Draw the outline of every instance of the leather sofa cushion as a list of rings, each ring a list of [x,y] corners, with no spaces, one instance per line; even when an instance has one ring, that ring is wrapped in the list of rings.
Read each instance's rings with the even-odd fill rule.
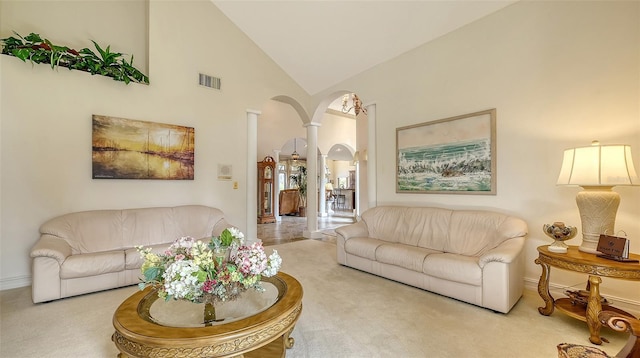
[[[63,239],[70,245],[73,255],[114,250],[119,249],[123,247],[123,231],[121,211],[117,210],[99,210],[95,211],[91,211],[72,213],[63,215],[50,220],[42,225],[40,229],[40,234],[48,234]]]
[[[371,238],[361,238],[355,237],[345,242],[345,251],[350,254],[361,257],[371,260],[376,260],[376,251],[378,247],[385,243],[385,241]]]
[[[73,255],[68,257],[64,262],[60,268],[60,278],[67,279],[92,276],[115,272],[124,271],[125,259],[124,251],[112,251]]]
[[[424,261],[423,265],[422,272],[428,275],[446,280],[477,286],[482,286],[482,270],[478,264],[478,258],[449,253],[429,254]]]
[[[381,206],[369,209],[362,214],[362,219],[366,225],[369,237],[393,243],[398,243],[437,251],[453,253],[468,256],[480,256],[508,239],[526,235],[527,231],[527,225],[523,220],[496,212],[465,210],[449,210],[440,208]]]
[[[174,219],[172,208],[157,207],[155,208],[133,209],[123,210],[123,233],[126,243],[122,248],[129,248],[136,245],[149,246],[162,243],[172,242],[181,236]]]
[[[527,231],[526,224],[522,220],[498,213],[483,211],[456,211],[452,213],[450,225],[449,238],[444,247],[443,251],[467,256],[480,256],[499,245],[506,240],[512,238],[526,235]]]
[[[224,215],[219,209],[196,205],[185,206],[116,210],[100,210],[71,213],[54,218],[43,224],[40,228],[41,235],[49,235],[63,239],[68,243],[72,251],[72,255],[127,249],[140,245],[147,246],[164,243],[169,243],[182,236],[191,236],[197,238],[209,238],[215,234],[216,226],[219,222],[224,222]]]
[[[370,237],[395,243],[400,243],[412,246],[417,246],[433,250],[442,251],[448,238],[450,218],[452,211],[446,209],[422,207],[404,207],[381,206],[369,209],[362,214],[362,219],[366,224]]]
[[[424,261],[427,256],[438,252],[433,250],[412,246],[401,244],[383,244],[378,247],[375,253],[376,259],[379,262],[402,267],[413,271],[422,272]]]

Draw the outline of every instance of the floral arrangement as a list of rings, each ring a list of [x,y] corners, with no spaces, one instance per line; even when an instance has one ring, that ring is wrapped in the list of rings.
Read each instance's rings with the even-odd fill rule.
[[[250,245],[244,245],[244,235],[236,228],[228,228],[218,237],[213,237],[208,244],[196,240],[192,237],[180,237],[162,254],[153,253],[150,248],[136,247],[144,261],[141,270],[144,276],[139,285],[140,289],[150,286],[157,287],[159,297],[166,299],[181,299],[196,302],[204,302],[225,301],[235,299],[244,291],[250,288],[262,291],[261,276],[269,277],[274,275],[280,270],[282,260],[275,249],[268,258],[261,243],[257,242]]]

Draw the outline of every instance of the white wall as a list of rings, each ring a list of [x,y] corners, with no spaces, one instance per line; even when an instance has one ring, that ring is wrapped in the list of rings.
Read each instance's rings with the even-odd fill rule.
[[[0,283],[3,289],[31,284],[29,250],[38,238],[38,226],[52,217],[70,212],[95,209],[112,209],[189,204],[202,204],[222,208],[231,222],[246,231],[247,109],[259,110],[275,96],[285,95],[304,103],[309,101],[309,96],[243,34],[209,1],[151,1],[149,5],[149,86],[135,84],[125,85],[112,79],[64,69],[53,71],[46,65],[30,65],[10,56],[0,56],[0,116],[1,194],[0,247]],[[91,180],[91,117],[97,114],[195,127],[195,177],[194,181],[132,180]],[[64,44],[67,35],[71,41],[93,37],[93,29],[78,28],[73,24],[76,18],[87,19],[87,24],[102,19],[103,13],[90,6],[77,6],[78,2],[52,1],[34,3],[29,1],[4,2],[0,3],[0,38],[11,36],[13,30],[23,34],[35,31],[46,37],[55,32],[55,40]],[[221,92],[198,86],[198,72],[222,77]],[[216,180],[218,163],[232,164],[234,180],[239,182],[239,190],[233,190],[232,182]],[[128,28],[133,32],[142,31],[131,21],[120,21],[111,15],[111,26]],[[100,32],[101,40],[110,44],[110,32]],[[45,16],[53,7],[58,16]]]
[[[335,144],[346,144],[352,148],[356,148],[356,123],[355,119],[349,118],[344,116],[327,113],[326,112],[318,129],[318,146],[322,153],[326,155]]]
[[[265,156],[274,156],[274,150],[280,150],[285,143],[293,138],[306,138],[306,128],[304,128],[302,120],[298,114],[291,105],[279,101],[271,100],[262,106],[262,112],[258,119],[258,139],[257,144],[259,161],[263,160]],[[298,153],[303,153],[305,148],[297,148]],[[288,155],[291,153],[280,153]]]
[[[314,97],[316,104],[336,90],[347,88],[358,93],[364,103],[376,103],[377,194],[378,204],[430,205],[443,207],[491,209],[519,216],[528,222],[530,232],[526,246],[526,281],[533,286],[542,271],[534,262],[537,246],[552,243],[542,232],[542,224],[563,221],[570,225],[581,226],[575,198],[579,188],[555,186],[564,148],[588,145],[596,138],[604,144],[621,143],[631,144],[636,168],[640,170],[640,2],[603,1],[575,2],[571,1],[535,2],[524,1],[517,3],[322,92]],[[395,194],[395,128],[491,108],[497,108],[497,196],[415,194]],[[615,228],[625,230],[631,241],[631,251],[640,254],[640,187],[616,187],[622,198]],[[601,292],[623,301],[639,302],[639,283],[605,278]],[[584,285],[587,276],[552,269],[551,282],[559,286]],[[581,239],[575,238],[568,244],[579,245]]]

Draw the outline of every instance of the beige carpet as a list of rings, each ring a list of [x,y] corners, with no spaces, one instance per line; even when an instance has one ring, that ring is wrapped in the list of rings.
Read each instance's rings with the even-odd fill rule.
[[[548,317],[539,315],[536,308],[543,303],[536,292],[528,291],[507,316],[338,265],[335,259],[335,243],[306,240],[292,243],[267,247],[277,249],[284,259],[283,270],[297,278],[304,287],[303,312],[292,335],[296,342],[293,348],[286,353],[288,358],[368,357],[556,357],[556,344],[563,342],[588,344],[588,329],[584,323],[557,312]],[[30,288],[19,288],[0,292],[0,358],[40,357],[116,357],[117,351],[110,339],[113,330],[111,318],[119,303],[138,289],[134,286],[34,305],[30,298]],[[611,341],[601,347],[610,354],[618,353],[628,336],[604,328],[602,334]]]

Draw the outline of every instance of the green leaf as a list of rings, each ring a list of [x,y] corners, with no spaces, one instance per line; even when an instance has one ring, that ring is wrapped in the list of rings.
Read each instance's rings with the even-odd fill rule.
[[[221,242],[223,246],[230,246],[232,243],[234,239],[233,235],[231,233],[228,229],[226,229],[221,233],[220,238]]]
[[[98,51],[101,57],[105,57],[104,56],[105,51],[93,40],[91,40],[94,44],[94,45]]]
[[[8,37],[10,38],[1,39],[1,40],[4,44],[5,49],[13,49],[24,45],[23,41],[14,37]]]
[[[40,35],[35,33],[30,33],[28,36],[24,37],[25,40],[33,43],[40,43],[44,42]]]
[[[29,50],[25,48],[20,48],[22,49],[14,49],[12,52],[12,54],[16,57],[17,57],[23,61],[26,62],[26,59],[29,58],[30,54],[30,52]]]
[[[152,281],[156,281],[157,279],[161,274],[161,269],[158,267],[148,267],[144,272],[145,281],[149,282]]]

